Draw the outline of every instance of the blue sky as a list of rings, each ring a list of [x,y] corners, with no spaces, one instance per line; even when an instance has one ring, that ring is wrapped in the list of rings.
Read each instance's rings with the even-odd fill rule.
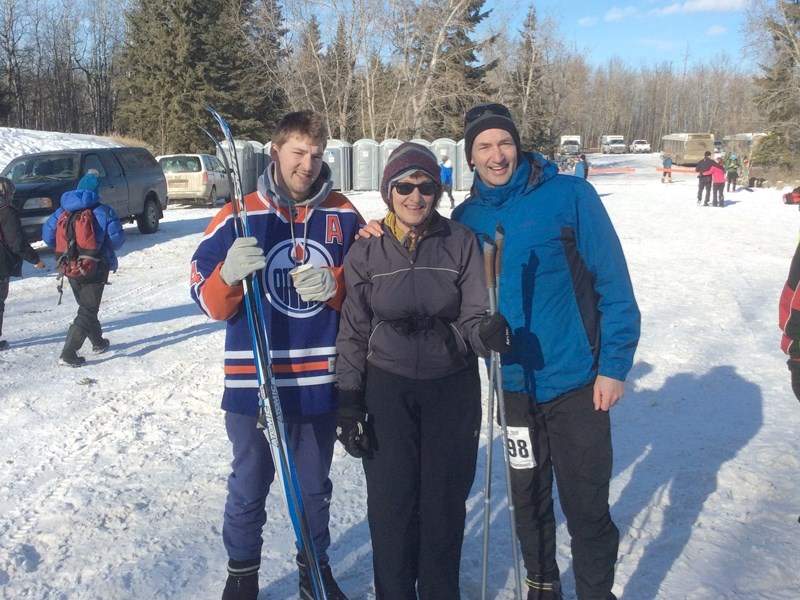
[[[495,5],[498,11],[508,12],[510,22],[518,23],[532,1],[540,17],[551,15],[557,23],[559,32],[569,47],[585,54],[592,64],[603,64],[615,55],[630,65],[651,65],[664,61],[682,65],[688,48],[688,63],[705,62],[723,53],[741,63],[744,41],[743,29],[746,19],[746,10],[752,0],[650,0],[628,1],[589,0],[517,0]],[[486,8],[491,7],[493,3],[488,2]]]

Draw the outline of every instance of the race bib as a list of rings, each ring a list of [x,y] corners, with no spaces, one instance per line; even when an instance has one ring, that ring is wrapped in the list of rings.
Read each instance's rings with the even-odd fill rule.
[[[536,464],[530,436],[530,429],[527,427],[513,427],[509,426],[507,428],[507,437],[509,464],[510,468],[521,470],[534,468]]]

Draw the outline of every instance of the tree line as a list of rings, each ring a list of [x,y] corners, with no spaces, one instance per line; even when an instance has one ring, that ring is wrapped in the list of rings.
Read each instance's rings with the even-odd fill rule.
[[[758,57],[758,64],[748,72],[742,61],[723,53],[695,62],[689,54],[652,65],[632,67],[619,57],[598,65],[562,41],[553,17],[539,14],[531,1],[521,27],[497,22],[485,0],[330,0],[323,5],[307,0],[118,0],[3,0],[0,21],[0,123],[6,126],[81,133],[126,135],[142,140],[157,153],[211,150],[201,128],[213,125],[204,108],[210,104],[228,119],[237,137],[266,142],[274,124],[286,111],[311,108],[325,114],[332,137],[351,142],[361,139],[461,138],[465,108],[482,101],[501,101],[513,109],[524,145],[549,153],[562,134],[579,134],[590,148],[605,133],[648,139],[655,145],[667,133],[699,131],[722,135],[745,132],[775,131],[781,157],[793,156],[800,133],[800,87],[797,82],[800,57],[800,0],[754,0],[748,11],[748,55]]]

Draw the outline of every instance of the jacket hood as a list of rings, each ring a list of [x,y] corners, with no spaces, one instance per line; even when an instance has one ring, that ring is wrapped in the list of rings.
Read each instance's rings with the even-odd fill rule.
[[[68,211],[73,212],[85,209],[92,209],[100,204],[100,196],[96,193],[89,190],[81,189],[83,190],[74,190],[66,192],[61,196],[61,207]]]
[[[275,163],[270,162],[257,182],[258,191],[289,210],[296,205],[314,208],[326,199],[333,187],[330,167],[323,161],[320,173],[310,190],[308,200],[297,202],[282,190],[275,181],[274,175]]]
[[[526,190],[538,187],[558,174],[558,165],[537,153],[522,152],[522,159],[516,169],[508,183],[498,187],[491,187],[482,182],[477,171],[474,171],[474,180],[472,197],[477,199],[478,203],[498,206],[508,200],[526,192]]]

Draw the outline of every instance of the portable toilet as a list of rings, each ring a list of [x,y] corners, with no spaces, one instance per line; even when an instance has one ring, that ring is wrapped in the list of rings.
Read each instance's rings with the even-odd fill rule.
[[[241,178],[242,191],[245,195],[253,192],[256,188],[256,182],[257,178],[256,169],[256,161],[253,147],[249,142],[241,140],[234,140],[234,148],[239,167]],[[224,154],[229,166],[233,168],[232,156],[230,150],[230,146],[226,140],[220,143],[221,149]],[[223,157],[220,154],[220,149],[217,149],[217,157],[224,163]]]
[[[453,158],[454,166],[454,190],[467,191],[472,187],[473,179],[473,173],[470,169],[464,151],[464,139],[458,141],[456,150]]]
[[[392,151],[402,144],[400,140],[392,138],[380,142],[379,149],[380,149],[379,156],[379,173],[382,175],[384,169],[389,156],[391,155]]]
[[[371,191],[378,190],[380,186],[380,181],[382,172],[379,167],[380,161],[380,149],[378,143],[371,139],[360,139],[353,143],[353,162],[352,166],[353,184],[352,189],[358,191]]]
[[[445,157],[446,155],[453,165],[453,188],[457,190],[458,173],[457,169],[458,165],[456,156],[457,152],[457,143],[453,140],[449,138],[440,138],[435,140],[431,144],[431,150],[436,157],[439,164],[442,164],[444,155]]]
[[[431,143],[426,140],[422,139],[413,139],[409,141],[420,145],[421,145],[430,150],[431,148]]]
[[[263,172],[266,163],[265,152],[265,145],[257,141],[249,140],[248,143],[253,147],[255,163],[255,175],[256,181]]]
[[[352,146],[347,142],[336,139],[328,140],[325,152],[325,159],[331,170],[331,175],[333,183],[333,189],[341,191],[349,191],[351,188],[351,162]]]

